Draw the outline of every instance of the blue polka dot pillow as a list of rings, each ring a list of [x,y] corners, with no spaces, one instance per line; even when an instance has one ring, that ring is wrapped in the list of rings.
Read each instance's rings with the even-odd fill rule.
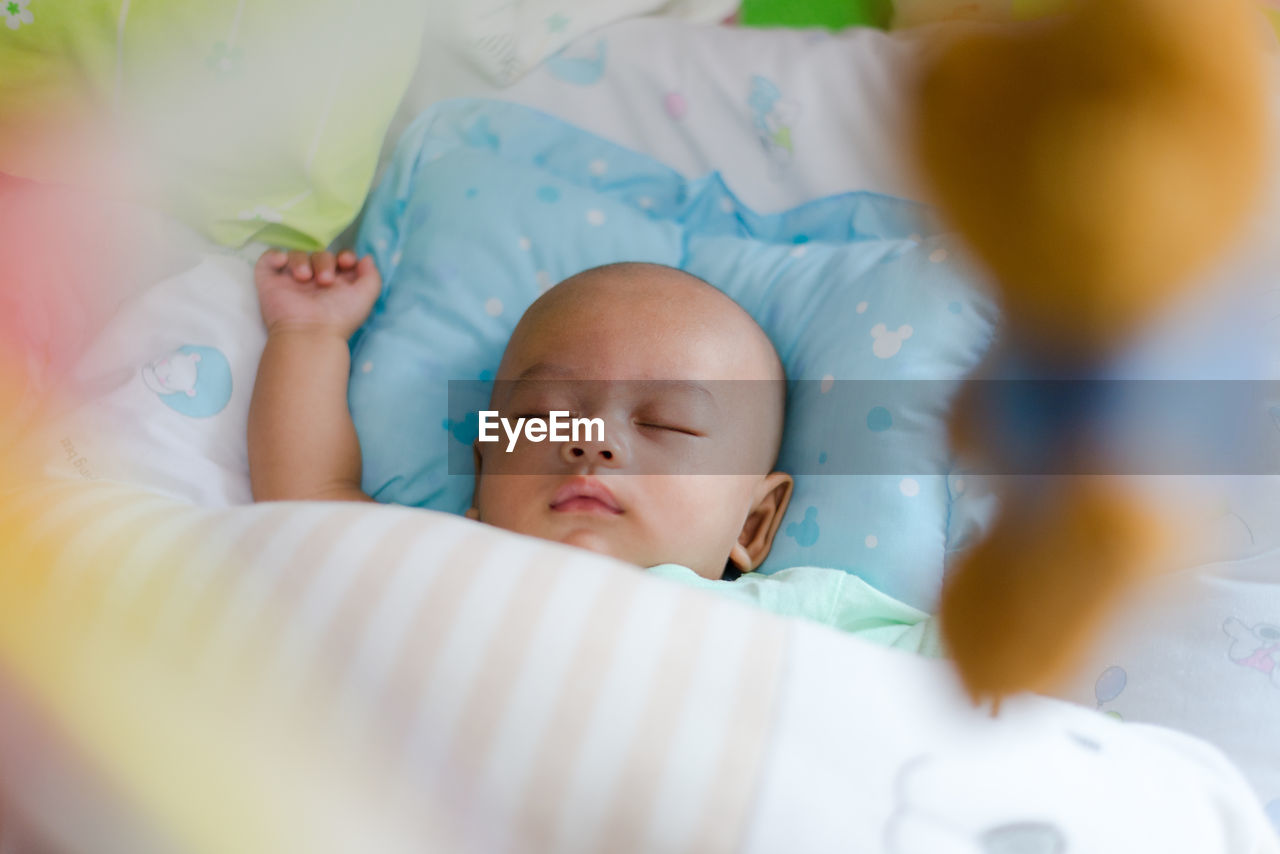
[[[762,215],[741,204],[716,173],[689,180],[657,162],[539,112],[509,103],[467,99],[439,104],[416,121],[401,140],[391,167],[368,201],[357,249],[374,255],[386,283],[370,321],[354,339],[350,404],[364,455],[364,488],[378,500],[461,513],[469,504],[473,483],[468,471],[475,420],[450,410],[449,380],[491,380],[511,331],[527,306],[549,286],[584,269],[626,259],[681,267],[719,287],[752,314],[774,342],[790,377],[787,425],[779,466],[796,476],[796,490],[764,572],[797,565],[827,566],[853,572],[893,596],[925,608],[934,605],[941,579],[956,478],[950,474],[943,421],[954,383],[974,368],[989,344],[996,315],[992,303],[954,258],[925,208],[904,200],[862,192],[823,198],[786,212]]]

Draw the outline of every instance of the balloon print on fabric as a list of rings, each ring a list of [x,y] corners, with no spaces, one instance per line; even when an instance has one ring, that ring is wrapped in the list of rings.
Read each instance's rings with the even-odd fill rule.
[[[1128,675],[1124,668],[1119,666],[1112,666],[1104,670],[1095,683],[1095,694],[1098,709],[1102,709],[1107,704],[1116,699],[1125,689],[1127,685]],[[1118,711],[1109,709],[1106,714],[1118,720],[1124,720]]]

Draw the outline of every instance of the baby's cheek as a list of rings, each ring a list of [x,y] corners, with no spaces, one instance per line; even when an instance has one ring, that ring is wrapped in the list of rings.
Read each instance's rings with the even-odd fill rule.
[[[533,476],[548,476],[562,472],[563,468],[558,445],[551,443],[532,443],[520,440],[511,451],[507,450],[507,439],[503,437],[502,442],[489,445],[484,452],[483,466],[487,477],[503,477],[512,482],[519,480],[512,475]]]
[[[743,502],[731,476],[700,476],[686,475],[660,479],[666,481],[652,498],[653,505],[662,514],[668,535],[675,534],[688,543],[718,547],[724,541],[732,542],[737,536],[740,526],[740,506]]]
[[[701,482],[703,478],[690,475],[639,475],[633,476],[643,483],[644,502],[664,517],[685,518],[690,511],[703,509],[708,499],[706,487]]]
[[[715,507],[727,517],[735,517],[746,512],[750,503],[751,492],[756,478],[739,475],[709,475],[691,479],[696,481],[696,499],[705,506]]]
[[[478,479],[475,502],[481,522],[513,530],[517,529],[519,519],[518,511],[523,506],[520,493],[521,486],[520,482],[526,478],[498,475],[485,475]]]
[[[481,477],[477,486],[476,503],[480,521],[511,531],[534,536],[555,538],[556,527],[548,514],[548,500],[555,487],[555,478],[524,475],[489,474]]]

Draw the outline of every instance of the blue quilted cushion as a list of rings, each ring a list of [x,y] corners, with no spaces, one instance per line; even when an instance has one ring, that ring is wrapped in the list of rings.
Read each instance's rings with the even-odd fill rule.
[[[364,456],[364,489],[379,500],[458,513],[469,505],[473,482],[468,472],[476,420],[450,405],[449,380],[490,380],[521,312],[547,287],[586,268],[622,260],[655,262],[683,268],[719,287],[751,313],[773,340],[792,383],[780,467],[796,475],[796,491],[764,573],[795,565],[820,565],[852,571],[887,593],[923,608],[934,605],[942,574],[952,492],[943,421],[951,385],[974,367],[990,343],[996,311],[921,205],[883,195],[855,193],[823,198],[786,212],[762,215],[741,204],[716,173],[690,180],[655,161],[539,112],[510,103],[467,99],[439,104],[416,121],[401,140],[393,164],[369,200],[357,248],[374,255],[385,281],[384,294],[354,342],[350,402]]]

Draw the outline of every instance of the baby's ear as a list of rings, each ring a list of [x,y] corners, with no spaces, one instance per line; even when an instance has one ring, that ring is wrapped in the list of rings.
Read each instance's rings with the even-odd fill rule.
[[[767,556],[789,503],[793,488],[792,476],[783,472],[772,472],[761,480],[756,489],[752,508],[745,521],[740,535],[729,556],[730,562],[742,573],[751,572],[761,564]]]

